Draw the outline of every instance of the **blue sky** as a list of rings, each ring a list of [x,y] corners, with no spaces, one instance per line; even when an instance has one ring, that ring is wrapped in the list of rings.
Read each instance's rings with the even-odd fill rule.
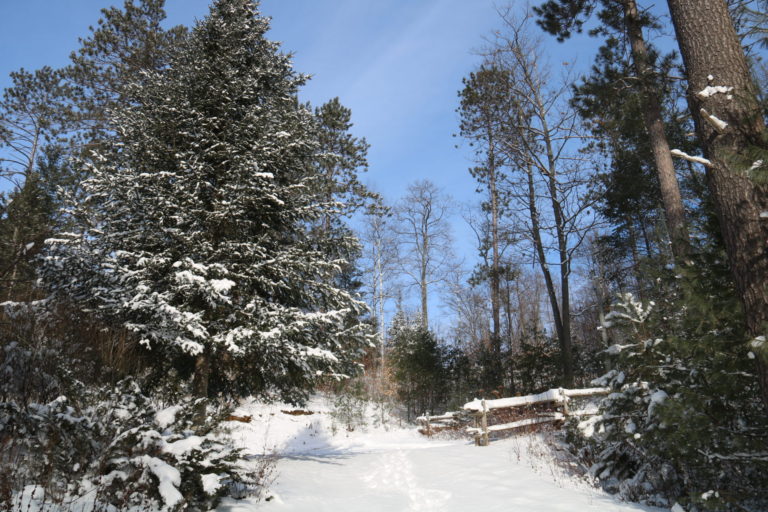
[[[297,70],[314,76],[303,92],[303,99],[319,104],[335,96],[352,109],[356,133],[366,137],[371,144],[369,181],[388,198],[397,198],[408,183],[418,178],[428,178],[443,185],[450,192],[462,197],[471,183],[466,156],[455,148],[457,90],[461,87],[461,79],[477,60],[471,51],[482,44],[482,36],[498,23],[493,2],[478,0],[363,1],[359,0],[263,0],[262,13],[273,17],[270,38],[283,42],[284,49],[295,54],[294,63]],[[8,86],[8,72],[22,67],[34,69],[43,65],[61,66],[67,63],[69,53],[77,47],[77,38],[88,35],[88,27],[97,21],[100,9],[117,2],[104,0],[27,0],[20,2],[6,0],[0,3],[0,45],[3,49],[0,72],[0,87]],[[168,24],[190,24],[207,13],[208,0],[167,0]]]
[[[302,98],[318,105],[336,96],[353,111],[354,133],[366,137],[371,146],[369,154],[370,172],[362,179],[392,203],[417,179],[430,179],[460,202],[475,202],[475,183],[467,171],[472,159],[466,148],[454,148],[461,140],[452,136],[458,131],[457,95],[462,79],[480,60],[474,52],[483,45],[483,37],[500,26],[495,2],[488,0],[262,0],[261,12],[274,18],[269,38],[282,42],[284,50],[293,52],[295,69],[314,76],[302,93]],[[45,65],[66,66],[69,53],[78,47],[77,38],[88,36],[88,26],[96,24],[102,8],[123,0],[0,0],[0,88],[9,85],[8,73],[20,67],[34,69]],[[595,42],[581,36],[563,45],[543,35],[542,40],[549,52],[554,66],[576,58],[580,68],[591,64]],[[168,24],[190,24],[207,14],[208,0],[167,0]],[[469,262],[475,258],[474,237],[458,216],[453,229],[459,254]]]

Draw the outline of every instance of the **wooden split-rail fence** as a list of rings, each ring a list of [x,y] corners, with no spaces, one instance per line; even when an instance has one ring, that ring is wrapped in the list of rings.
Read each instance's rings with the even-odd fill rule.
[[[428,436],[447,430],[459,431],[463,428],[465,433],[474,437],[476,444],[486,446],[492,433],[507,432],[525,429],[533,430],[547,424],[561,425],[568,416],[588,416],[596,413],[596,407],[575,409],[571,405],[572,399],[587,398],[610,394],[610,388],[565,389],[557,388],[537,394],[497,399],[493,400],[477,399],[464,405],[461,411],[450,412],[437,416],[424,415],[416,419],[422,426],[419,431]]]

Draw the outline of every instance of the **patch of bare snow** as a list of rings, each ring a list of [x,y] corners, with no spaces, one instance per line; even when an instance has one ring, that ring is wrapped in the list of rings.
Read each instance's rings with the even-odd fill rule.
[[[155,421],[161,429],[165,429],[175,421],[175,417],[178,411],[182,409],[182,406],[178,405],[173,405],[157,412],[155,416]]]

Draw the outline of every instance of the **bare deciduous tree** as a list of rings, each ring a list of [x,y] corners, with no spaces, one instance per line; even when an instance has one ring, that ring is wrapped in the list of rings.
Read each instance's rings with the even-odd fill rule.
[[[501,127],[503,149],[512,165],[505,184],[511,201],[510,212],[515,224],[525,227],[523,234],[529,243],[545,281],[562,358],[562,381],[565,386],[573,385],[574,377],[571,332],[570,280],[574,256],[596,221],[592,209],[596,198],[589,192],[594,174],[577,150],[581,137],[576,114],[568,105],[569,79],[553,82],[541,57],[541,44],[529,34],[530,14],[517,19],[508,11],[502,14],[504,30],[497,32],[486,54],[487,65],[504,71],[510,101],[505,123]]]
[[[419,287],[421,310],[421,323],[424,328],[428,328],[428,306],[429,290],[432,285],[445,282],[449,275],[458,268],[453,251],[453,243],[448,219],[450,214],[450,199],[432,182],[425,180],[416,182],[409,186],[408,191],[395,208],[396,225],[395,229],[401,254],[400,267],[404,275],[408,277],[412,284]]]
[[[380,208],[369,211],[365,216],[363,229],[360,235],[360,239],[363,244],[364,274],[367,279],[366,285],[370,299],[371,309],[376,317],[379,338],[383,348],[383,342],[386,330],[385,311],[387,301],[395,297],[394,291],[397,287],[394,279],[399,261],[396,238],[391,217],[387,210]]]

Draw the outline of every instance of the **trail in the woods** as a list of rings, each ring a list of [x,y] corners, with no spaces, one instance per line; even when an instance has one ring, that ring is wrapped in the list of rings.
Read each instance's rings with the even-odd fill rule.
[[[542,511],[615,512],[660,510],[619,501],[592,487],[584,479],[573,475],[566,465],[555,463],[556,454],[536,436],[495,441],[488,447],[477,447],[465,440],[426,439],[411,428],[357,428],[352,432],[334,426],[334,419],[317,404],[313,404],[314,415],[292,416],[280,412],[279,408],[252,410],[254,422],[236,426],[233,437],[245,446],[274,447],[280,453],[275,480],[270,489],[271,500],[256,504],[250,501],[227,501],[218,510],[230,512],[260,511],[271,512],[399,512]]]

